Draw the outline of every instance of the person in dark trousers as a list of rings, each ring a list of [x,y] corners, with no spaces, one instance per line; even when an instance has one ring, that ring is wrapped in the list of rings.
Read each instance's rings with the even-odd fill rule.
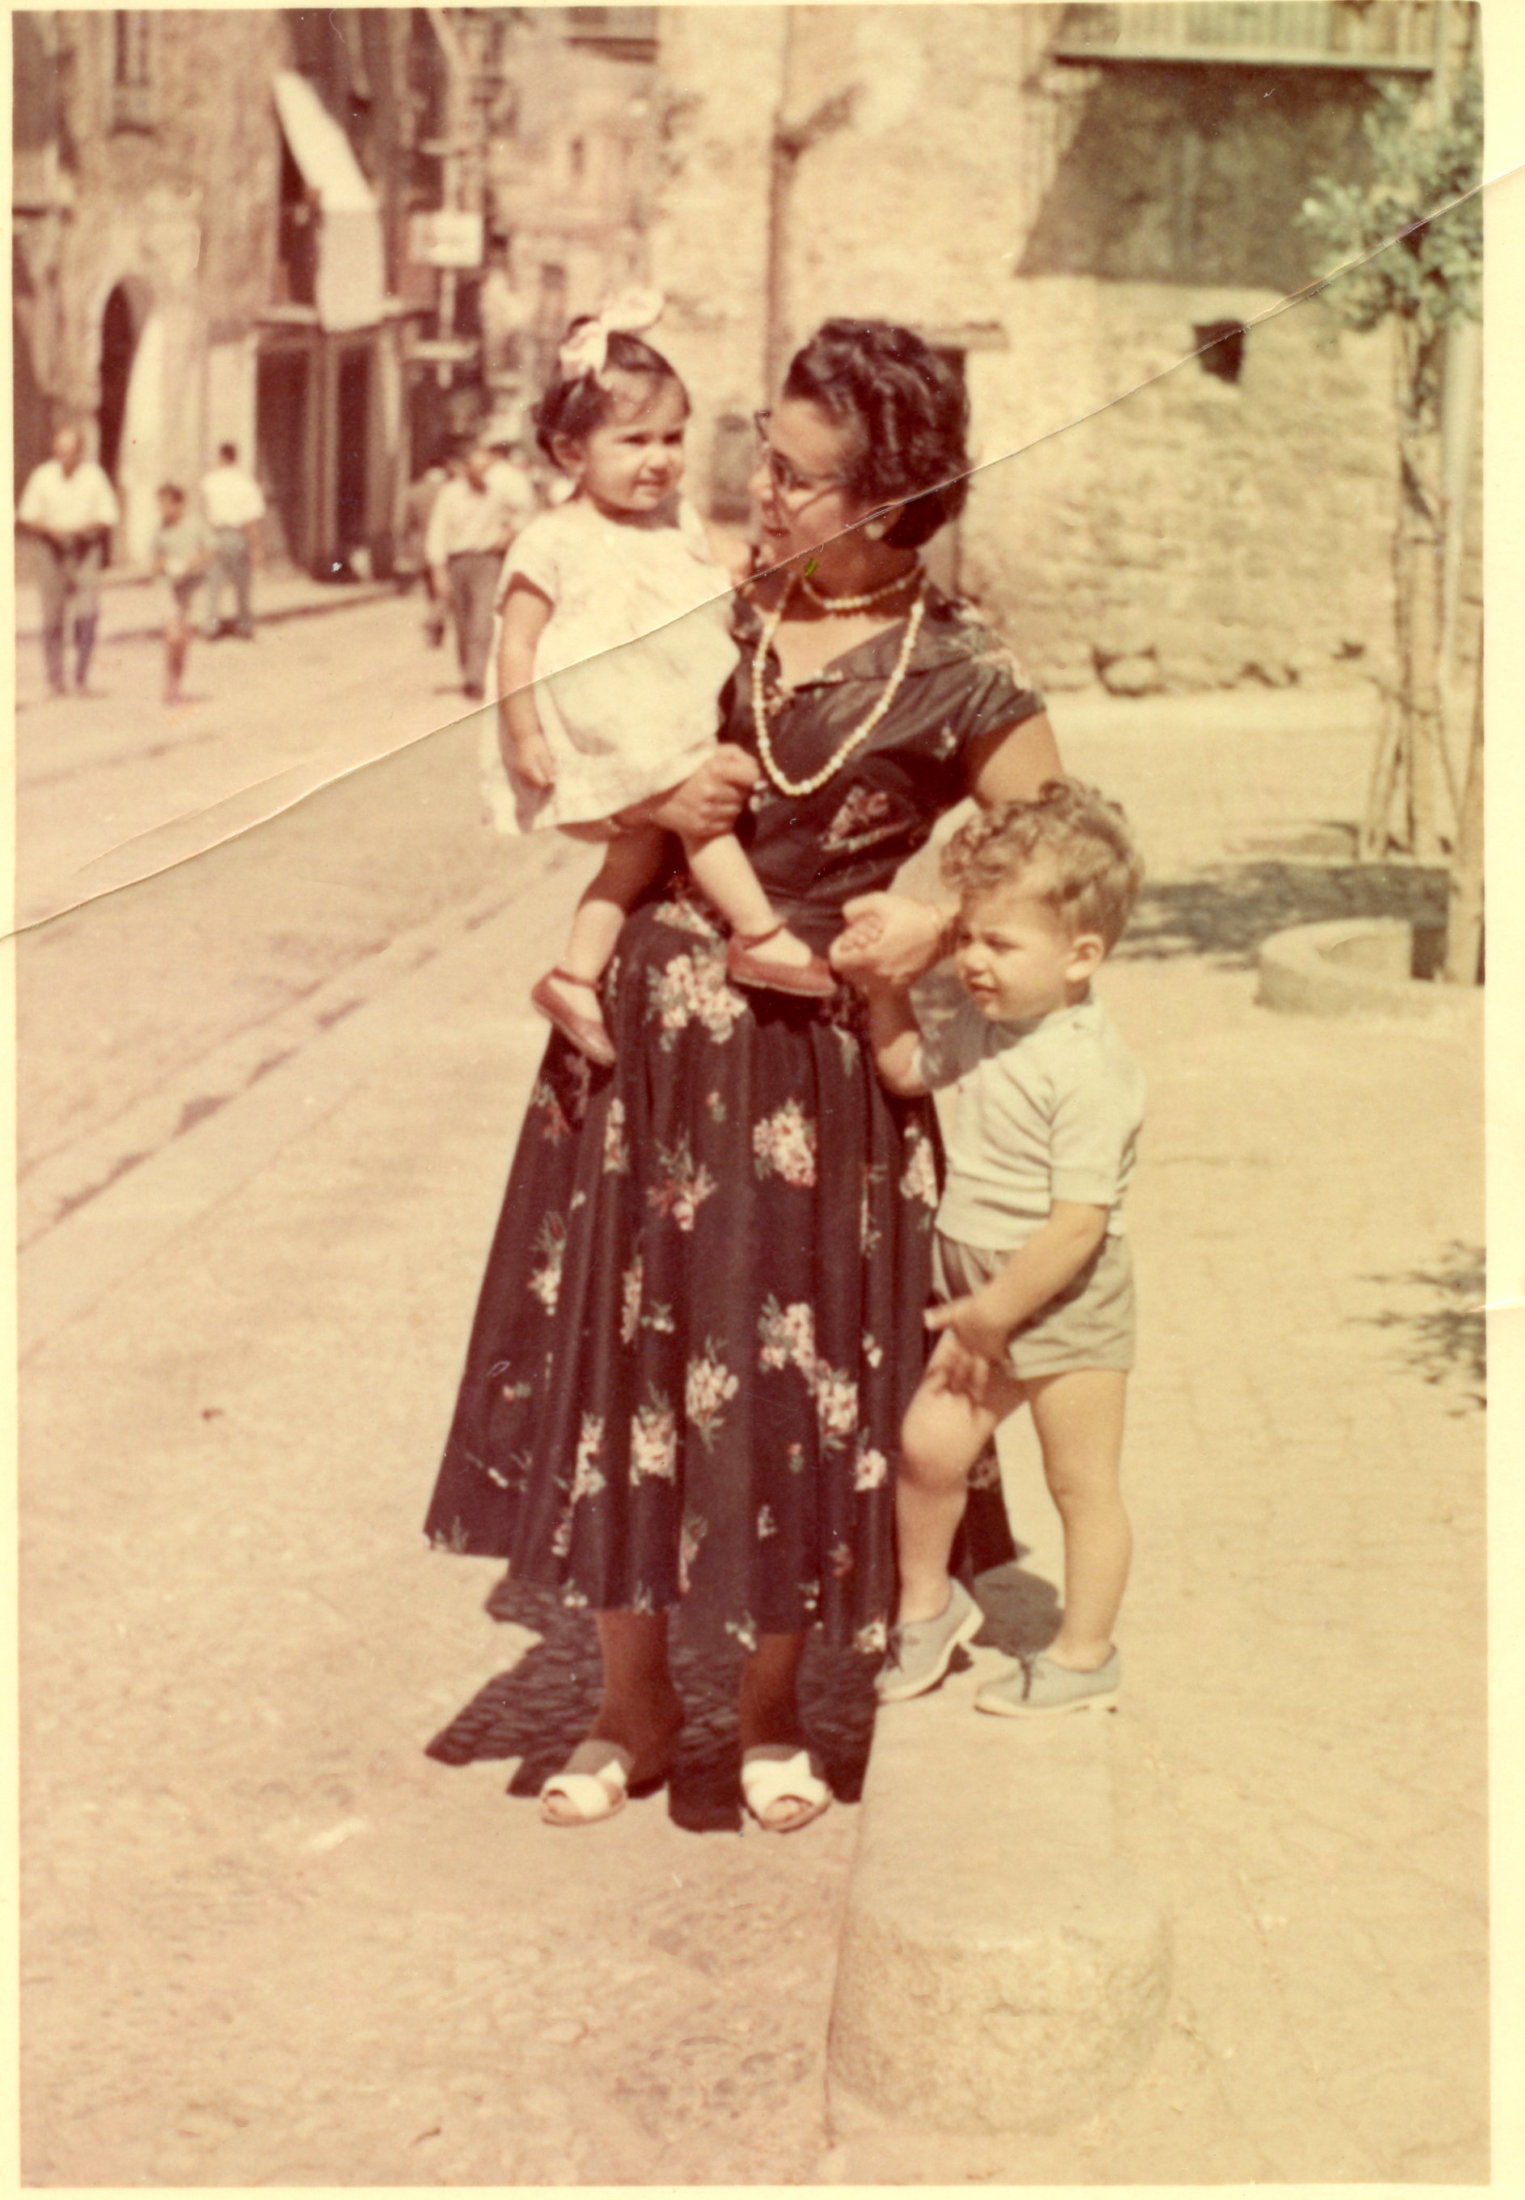
[[[205,633],[211,639],[221,633],[221,604],[225,585],[232,588],[235,608],[234,632],[239,638],[253,640],[255,631],[251,605],[252,570],[262,559],[262,524],[267,509],[259,483],[239,467],[237,447],[229,441],[219,445],[218,464],[203,476],[201,484],[202,509],[213,540],[213,554],[206,580]]]
[[[426,537],[426,558],[437,597],[450,605],[465,693],[472,701],[482,701],[492,641],[495,597],[502,560],[516,530],[514,511],[487,480],[493,454],[480,441],[466,447],[462,474],[442,487],[431,511]]]
[[[409,590],[415,577],[421,572],[428,604],[423,630],[430,647],[439,647],[443,643],[448,614],[446,598],[437,592],[434,574],[427,561],[425,547],[429,522],[438,496],[451,478],[461,469],[453,453],[444,453],[434,459],[410,484],[405,500],[401,558],[398,563],[401,590]]]
[[[76,689],[86,694],[99,612],[99,581],[110,534],[121,518],[117,497],[102,467],[84,457],[83,437],[76,427],[64,427],[54,438],[53,456],[34,470],[24,487],[17,522],[40,546],[39,580],[42,598],[44,659],[51,692],[58,697],[68,692],[65,670],[66,630],[72,622]]]

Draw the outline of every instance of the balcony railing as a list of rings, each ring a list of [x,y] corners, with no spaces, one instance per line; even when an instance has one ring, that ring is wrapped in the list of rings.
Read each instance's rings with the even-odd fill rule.
[[[1131,0],[1125,5],[1071,5],[1065,9],[1052,50],[1055,59],[1073,62],[1152,62],[1424,72],[1433,68],[1439,12],[1433,0]]]

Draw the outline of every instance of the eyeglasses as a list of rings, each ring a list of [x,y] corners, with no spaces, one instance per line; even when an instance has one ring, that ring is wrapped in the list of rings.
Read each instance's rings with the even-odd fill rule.
[[[845,477],[838,475],[814,476],[803,473],[772,445],[767,431],[772,412],[764,410],[753,414],[753,424],[757,436],[759,461],[766,466],[775,492],[792,501],[810,501],[834,487],[845,485]]]

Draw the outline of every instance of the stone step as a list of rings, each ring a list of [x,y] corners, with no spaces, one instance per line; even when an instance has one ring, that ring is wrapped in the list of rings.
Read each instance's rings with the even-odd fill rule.
[[[975,1690],[1008,1666],[1004,1658],[977,1647],[972,1665],[929,1696],[883,1708],[878,1715],[839,1955],[830,2037],[828,2083],[832,2128],[838,2144],[888,2132],[1022,2133],[1054,2130],[1084,2119],[1140,2073],[1161,2030],[1169,1989],[1171,1935],[1161,1900],[1118,1851],[1114,1826],[1109,1712],[1087,1711],[1018,1722],[975,1712]]]

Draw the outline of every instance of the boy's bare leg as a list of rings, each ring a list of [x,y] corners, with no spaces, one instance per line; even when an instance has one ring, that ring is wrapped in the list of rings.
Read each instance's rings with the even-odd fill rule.
[[[951,1589],[947,1561],[965,1507],[968,1475],[990,1441],[998,1424],[1022,1403],[1025,1387],[1006,1372],[992,1369],[985,1401],[978,1405],[962,1393],[941,1389],[925,1378],[910,1404],[903,1427],[901,1461],[896,1490],[897,1555],[900,1584],[898,1622],[913,1623],[938,1618],[946,1610]],[[938,1366],[935,1353],[928,1374]]]
[[[1121,1499],[1119,1478],[1127,1376],[1116,1370],[1082,1369],[1029,1380],[1025,1386],[1042,1449],[1045,1476],[1064,1529],[1064,1611],[1060,1632],[1047,1654],[1057,1664],[1076,1670],[1093,1670],[1107,1660],[1128,1574],[1132,1548],[1131,1527]]]
[[[733,933],[746,939],[767,935],[767,959],[788,966],[805,967],[812,959],[812,948],[787,927],[774,931],[780,921],[736,835],[724,834],[707,840],[685,839],[685,855],[691,874],[722,915]]]
[[[623,831],[607,843],[603,863],[578,904],[562,966],[568,974],[590,990],[587,999],[577,1000],[579,1011],[596,1015],[599,1007],[593,991],[612,958],[623,922],[643,890],[655,876],[662,857],[663,835],[659,828],[642,826]],[[571,837],[584,837],[570,827]]]
[[[165,684],[164,699],[166,703],[177,703],[181,698],[183,677],[188,653],[189,627],[183,620],[167,624],[165,631]]]

